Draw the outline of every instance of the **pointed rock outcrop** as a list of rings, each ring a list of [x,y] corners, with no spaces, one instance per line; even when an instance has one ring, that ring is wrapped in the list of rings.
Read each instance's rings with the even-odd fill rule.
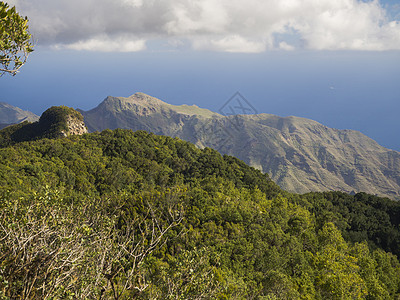
[[[80,135],[88,132],[84,122],[83,116],[77,111],[72,108],[64,106],[53,106],[44,112],[38,121],[31,123],[26,121],[19,124],[9,126],[0,131],[0,147],[3,147],[14,144],[19,142],[36,140],[43,138],[58,138],[73,135]]]

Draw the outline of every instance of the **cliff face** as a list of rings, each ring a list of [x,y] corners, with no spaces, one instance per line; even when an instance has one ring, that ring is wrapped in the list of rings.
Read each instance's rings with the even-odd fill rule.
[[[87,133],[88,133],[88,131],[83,120],[82,120],[70,115],[68,115],[65,120],[67,128],[66,130],[61,130],[61,136],[77,135],[81,135]]]
[[[223,154],[232,155],[269,174],[272,179],[286,190],[299,193],[334,190],[346,192],[365,192],[400,200],[400,153],[384,148],[371,139],[357,131],[332,129],[312,120],[295,117],[280,117],[268,114],[225,116],[194,106],[174,106],[152,97],[139,93],[127,98],[109,97],[97,107],[87,112],[81,110],[90,131],[100,131],[106,129],[122,128],[136,130],[144,130],[158,134],[176,137],[192,142],[201,148],[208,147],[216,149]]]
[[[357,131],[332,129],[314,121],[301,118],[291,117],[284,118],[264,114],[260,115],[252,115],[240,116],[235,119],[242,125],[236,129],[230,123],[224,122],[224,128],[231,134],[220,151],[237,157],[269,174],[273,180],[286,190],[301,193],[316,191],[334,190],[348,192],[365,192],[389,197],[393,199],[400,199],[400,153],[384,148],[371,139]]]

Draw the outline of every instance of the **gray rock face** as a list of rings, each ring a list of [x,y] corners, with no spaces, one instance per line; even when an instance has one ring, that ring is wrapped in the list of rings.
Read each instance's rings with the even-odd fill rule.
[[[86,127],[84,122],[80,120],[79,119],[69,115],[66,120],[67,125],[68,129],[65,133],[65,131],[62,131],[63,136],[76,135],[81,135],[87,133],[88,133],[88,131]]]
[[[81,111],[89,131],[100,131],[106,129],[122,128],[136,130],[144,130],[158,134],[181,138],[195,144],[199,147],[212,147],[224,154],[232,155],[269,174],[274,181],[286,190],[299,193],[334,190],[346,192],[365,192],[400,200],[400,153],[385,148],[358,131],[333,129],[311,120],[295,117],[280,117],[268,114],[225,116],[194,106],[174,106],[140,92],[128,98],[108,97],[97,107],[89,111]]]
[[[0,102],[0,127],[2,123],[4,128],[5,124],[6,125],[19,123],[25,121],[34,122],[39,120],[39,116],[38,116],[31,112],[27,111],[25,111],[19,108],[3,102]]]

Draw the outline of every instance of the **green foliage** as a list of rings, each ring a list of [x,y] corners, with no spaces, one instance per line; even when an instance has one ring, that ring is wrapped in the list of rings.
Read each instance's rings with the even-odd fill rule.
[[[314,256],[315,271],[317,275],[316,280],[317,291],[323,299],[363,299],[367,294],[367,290],[364,282],[359,274],[359,267],[357,264],[357,259],[348,253],[348,246],[339,232],[336,228],[333,223],[326,223],[317,236],[320,240],[320,250]]]
[[[197,149],[191,144],[180,140],[139,131],[119,130],[107,130],[102,132],[59,139],[45,139],[20,143],[0,149],[0,297],[8,299],[22,298],[85,299],[370,299],[398,299],[400,292],[400,263],[393,254],[374,248],[368,237],[361,243],[351,243],[345,239],[352,225],[348,210],[337,204],[329,194],[292,195],[284,193],[267,176],[229,156],[222,156],[212,149]],[[395,208],[394,204],[360,195],[352,198],[365,203],[373,203],[382,210]]]
[[[324,193],[312,193],[304,195],[304,199],[312,206],[312,211],[316,214],[318,222],[322,224],[328,221],[334,222],[342,232],[345,239],[352,242],[358,242],[367,241],[369,245],[372,249],[381,248],[400,257],[400,202],[363,193],[359,193],[354,196],[338,192],[326,192]]]
[[[154,257],[148,264],[152,266],[151,275],[155,284],[141,296],[146,299],[189,299],[216,298],[218,294],[222,290],[221,283],[218,279],[218,257],[211,258],[212,253],[206,248],[199,249],[195,248],[191,250],[184,250],[175,256],[170,256],[164,261],[155,261]]]
[[[10,8],[7,3],[0,1],[0,65],[1,63],[0,72],[0,76],[6,73],[13,75],[15,75],[18,71],[25,63],[29,54],[33,51],[33,47],[28,29],[28,19],[19,15],[14,7]]]

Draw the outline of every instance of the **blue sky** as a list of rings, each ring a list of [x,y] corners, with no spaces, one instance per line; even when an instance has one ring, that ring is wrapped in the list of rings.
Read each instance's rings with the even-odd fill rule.
[[[77,1],[20,0],[8,2],[30,18],[31,31],[36,41],[36,49],[17,77],[3,76],[0,80],[0,100],[39,114],[52,105],[65,105],[86,110],[96,107],[106,96],[127,96],[140,91],[154,96],[172,104],[194,104],[216,111],[238,90],[258,111],[283,116],[294,115],[313,119],[330,127],[359,130],[384,146],[400,151],[400,83],[400,8],[398,1],[359,1],[347,0],[333,1],[295,0],[271,1],[251,0],[220,1],[202,0],[193,1],[121,0],[88,0],[80,4],[81,12],[76,14]]]

